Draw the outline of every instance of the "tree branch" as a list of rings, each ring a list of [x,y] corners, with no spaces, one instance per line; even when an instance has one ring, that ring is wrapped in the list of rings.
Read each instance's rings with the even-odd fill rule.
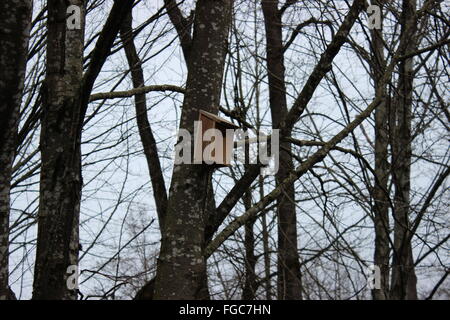
[[[251,208],[231,222],[219,235],[208,244],[204,252],[205,257],[209,257],[216,249],[247,221],[255,216],[269,204],[278,198],[286,186],[293,183],[312,168],[316,164],[321,161],[326,157],[330,150],[334,148],[370,115],[383,100],[383,94],[382,90],[383,86],[380,86],[375,94],[375,98],[369,106],[363,111],[351,122],[343,129],[297,168],[273,190]],[[399,54],[404,52],[403,46],[400,46],[379,82],[386,84],[390,79],[395,66],[398,61]]]
[[[126,98],[138,95],[146,94],[147,93],[157,91],[171,91],[180,93],[184,93],[185,89],[181,87],[173,85],[151,85],[149,86],[143,86],[134,88],[130,90],[124,91],[119,91],[99,93],[92,94],[89,99],[89,102],[100,100],[120,98]]]
[[[137,124],[147,162],[149,172],[154,193],[154,198],[160,225],[164,226],[168,198],[164,179],[158,154],[157,145],[147,115],[147,108],[145,92],[135,93],[135,104]],[[131,7],[122,25],[120,33],[129,66],[131,72],[132,80],[135,91],[141,89],[144,85],[145,81],[142,67],[142,63],[139,57],[133,40],[132,23],[132,9]],[[162,226],[160,229],[162,234],[164,229]]]
[[[192,40],[191,33],[192,25],[190,20],[184,17],[176,1],[177,0],[164,0],[165,6],[170,19],[176,30],[180,41],[184,56],[185,60],[188,61],[189,57]]]
[[[302,90],[295,101],[292,107],[282,122],[280,127],[282,131],[281,134],[282,136],[291,131],[293,127],[300,117],[303,112],[306,108],[316,89],[321,81],[328,71],[330,71],[333,60],[346,40],[351,29],[365,5],[365,0],[355,0],[350,9],[342,24],[330,43],[322,54],[319,61],[312,72]]]
[[[88,69],[83,77],[81,89],[81,110],[79,122],[79,126],[81,127],[83,123],[93,86],[110,52],[126,14],[131,10],[134,0],[115,0],[106,22],[96,43]]]
[[[278,12],[281,17],[285,11],[291,6],[297,2],[299,0],[286,0],[285,4],[280,8]]]
[[[292,33],[289,39],[283,47],[283,52],[285,52],[293,42],[302,29],[307,26],[311,24],[325,24],[331,26],[331,22],[330,21],[318,20],[313,17],[309,19],[298,25],[297,26]]]

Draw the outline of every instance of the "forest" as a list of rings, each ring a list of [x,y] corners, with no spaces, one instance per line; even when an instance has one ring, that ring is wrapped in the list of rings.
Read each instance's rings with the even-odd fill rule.
[[[450,300],[450,184],[450,2],[440,0],[0,0],[0,300]]]

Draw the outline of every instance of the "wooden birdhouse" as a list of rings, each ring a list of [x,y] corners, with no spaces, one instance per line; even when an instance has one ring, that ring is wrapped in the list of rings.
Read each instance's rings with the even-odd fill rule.
[[[239,127],[225,119],[219,117],[203,110],[199,110],[199,117],[195,129],[194,152],[194,163],[202,163],[219,167],[227,166],[231,164],[231,161],[233,149],[233,139],[234,135],[232,131],[226,129],[236,129]]]

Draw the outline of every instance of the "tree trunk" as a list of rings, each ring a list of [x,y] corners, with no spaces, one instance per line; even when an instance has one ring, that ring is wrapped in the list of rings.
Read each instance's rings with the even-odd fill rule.
[[[256,296],[257,285],[256,280],[255,268],[257,261],[254,251],[255,249],[255,241],[254,230],[253,230],[256,219],[250,219],[244,226],[245,233],[244,237],[245,257],[245,272],[244,274],[245,278],[243,290],[242,295],[242,300],[254,300]],[[250,209],[252,204],[251,201],[251,193],[247,192],[244,196],[244,204],[245,210]]]
[[[399,74],[397,90],[394,98],[395,108],[395,123],[393,142],[393,165],[392,172],[395,189],[394,202],[394,248],[390,298],[393,299],[417,299],[417,291],[416,287],[417,279],[415,273],[411,243],[409,214],[410,212],[410,182],[411,160],[411,116],[412,106],[414,73],[413,68],[413,57],[400,61],[399,68]],[[416,10],[416,0],[404,0],[402,5],[401,24],[402,35],[411,23],[415,23],[414,18]],[[414,33],[414,36],[402,37],[402,41],[408,41],[406,53],[416,50],[417,46]]]
[[[388,106],[389,102],[386,93],[385,85],[383,85],[383,101],[375,111],[375,180],[373,190],[373,197],[374,203],[373,210],[375,230],[375,241],[374,264],[380,268],[380,289],[373,289],[372,293],[374,300],[385,300],[389,298],[389,266],[390,256],[389,221],[389,202],[388,181],[389,177],[388,148]],[[372,75],[374,80],[376,93],[379,90],[381,78],[385,71],[386,67],[386,63],[383,52],[384,48],[382,30],[371,29],[372,47]],[[381,7],[378,0],[375,4]]]
[[[46,78],[41,90],[42,102],[41,134],[40,145],[42,165],[41,165],[37,247],[33,291],[33,299],[77,299],[76,290],[69,290],[67,283],[68,277],[67,268],[71,265],[77,265],[79,248],[78,227],[82,181],[80,145],[81,134],[79,129],[81,108],[79,96],[83,73],[84,19],[84,2],[80,0],[48,1],[47,70]],[[78,5],[81,9],[81,28],[70,30],[66,27],[67,5]]]
[[[205,289],[206,261],[203,254],[208,194],[212,192],[208,180],[211,179],[212,169],[201,165],[181,164],[174,167],[166,215],[166,220],[162,234],[160,256],[158,262],[155,289],[155,299],[206,299],[208,295]],[[228,32],[231,21],[232,0],[213,1],[199,0],[196,5],[193,39],[191,45],[191,52],[188,63],[188,75],[186,92],[183,103],[180,127],[188,130],[193,137],[194,122],[198,117],[198,108],[217,114],[220,101],[220,96],[227,45]]]
[[[93,86],[110,52],[123,20],[133,4],[133,0],[115,1],[91,54],[89,67],[83,76],[83,63],[85,8],[85,0],[71,0],[69,1],[49,1],[47,7],[47,74],[41,89],[42,106],[40,148],[41,152],[41,166],[38,220],[38,233],[33,291],[33,299],[77,299],[77,288],[69,289],[68,280],[73,280],[77,275],[67,273],[69,266],[76,267],[78,262],[79,240],[78,230],[82,181],[81,170],[81,136],[84,119]],[[66,19],[75,17],[66,10],[71,4],[80,7],[80,27],[69,28]]]
[[[297,238],[297,227],[294,183],[285,186],[277,202],[278,230],[278,284],[277,282],[278,299],[285,300],[302,299],[302,290]],[[281,15],[278,9],[278,1],[262,0],[262,6],[265,20],[267,61],[270,103],[273,129],[280,129],[281,122],[285,119],[287,112],[284,59],[283,52]],[[294,169],[292,157],[290,153],[291,149],[291,144],[285,141],[281,141],[280,146],[279,165],[279,169],[275,176],[277,185],[288,177],[289,173]],[[290,135],[290,131],[286,135]]]
[[[0,4],[0,120],[0,300],[13,299],[14,297],[9,288],[9,230],[10,208],[10,193],[12,173],[12,168],[15,156],[20,109],[24,85],[32,10],[32,0],[2,0]]]
[[[266,300],[272,300],[271,267],[270,253],[269,232],[267,224],[267,212],[265,211],[261,216],[262,234],[262,238],[264,254],[264,278],[265,296]],[[260,199],[264,198],[264,179],[261,175],[258,182],[259,188]]]

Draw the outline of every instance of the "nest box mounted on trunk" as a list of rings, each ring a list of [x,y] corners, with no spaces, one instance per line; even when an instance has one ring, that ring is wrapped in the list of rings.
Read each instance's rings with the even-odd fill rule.
[[[231,165],[233,146],[234,129],[240,128],[229,121],[203,110],[199,110],[199,116],[198,121],[196,124],[194,146],[194,163],[202,163],[219,167]]]

